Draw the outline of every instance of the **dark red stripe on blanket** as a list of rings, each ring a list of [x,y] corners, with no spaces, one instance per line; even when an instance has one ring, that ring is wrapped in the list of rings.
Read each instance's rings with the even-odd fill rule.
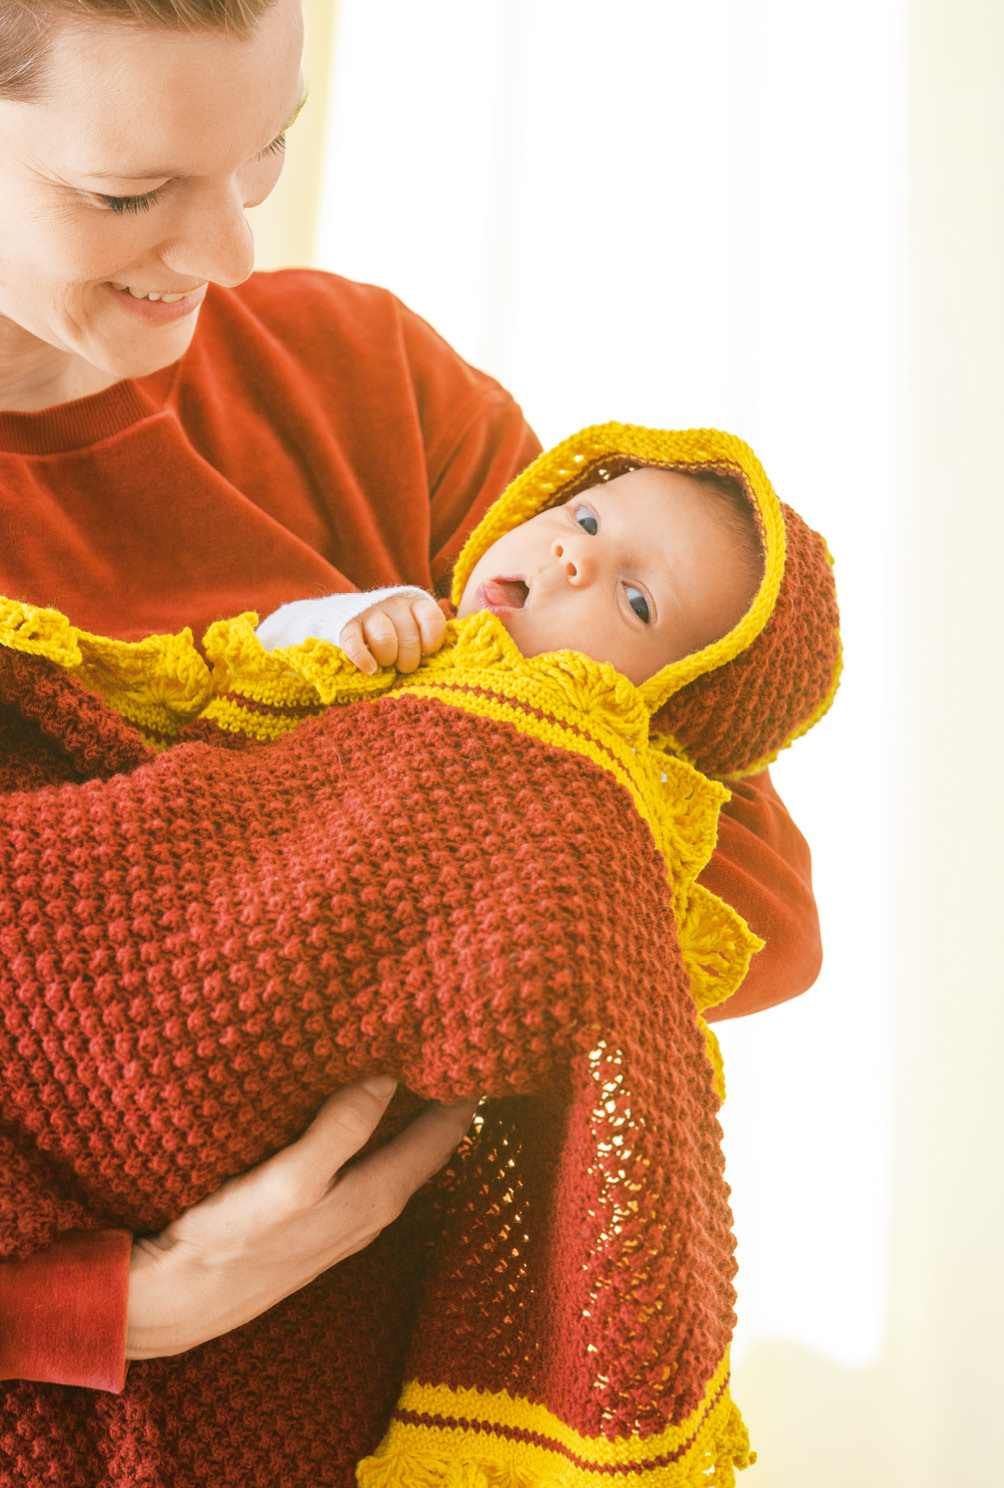
[[[525,702],[480,686],[446,683],[450,690],[463,694],[474,695],[498,702],[510,709],[516,710],[545,722],[550,723],[578,737],[586,739],[596,748],[608,756],[612,762],[622,767],[614,751],[599,742],[595,737],[571,722]]]
[[[228,692],[221,695],[221,701],[235,703],[249,713],[272,717],[307,718],[316,716],[325,711],[325,705],[320,702],[303,704],[272,704],[259,701],[236,692]]]
[[[706,1419],[728,1388],[728,1375],[704,1412],[698,1427],[680,1447],[673,1451],[646,1460],[617,1464],[600,1463],[576,1453],[555,1439],[536,1432],[500,1424],[402,1409],[395,1411],[393,1419],[412,1426],[467,1431],[475,1435],[484,1434],[527,1443],[559,1455],[578,1469],[610,1477],[634,1475],[671,1465],[686,1456],[692,1448]]]

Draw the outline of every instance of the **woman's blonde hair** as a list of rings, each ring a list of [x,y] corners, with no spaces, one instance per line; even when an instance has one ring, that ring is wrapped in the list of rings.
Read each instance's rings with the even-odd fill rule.
[[[61,21],[76,19],[82,21],[119,20],[126,24],[186,32],[221,30],[241,38],[249,35],[275,0],[0,0],[0,96],[25,101],[37,100],[44,93],[44,64],[52,30]]]

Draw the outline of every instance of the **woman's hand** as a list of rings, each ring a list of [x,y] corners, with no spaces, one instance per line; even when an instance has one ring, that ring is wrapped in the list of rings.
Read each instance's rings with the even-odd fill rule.
[[[341,1089],[327,1101],[302,1137],[261,1165],[228,1182],[157,1235],[136,1240],[132,1253],[126,1340],[127,1360],[174,1355],[240,1326],[313,1280],[323,1271],[369,1244],[401,1211],[411,1195],[444,1164],[470,1124],[475,1105],[430,1106],[393,1140],[344,1171],[340,1171],[371,1135],[385,1111],[394,1087],[391,1081],[380,1077]]]

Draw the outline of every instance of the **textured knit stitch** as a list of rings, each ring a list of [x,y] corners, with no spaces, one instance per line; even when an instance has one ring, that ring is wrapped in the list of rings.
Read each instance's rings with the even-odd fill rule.
[[[331,1087],[365,1070],[387,1069],[420,1098],[488,1093],[479,1134],[401,1223],[364,1252],[246,1328],[179,1358],[134,1365],[122,1397],[13,1385],[0,1435],[0,1475],[55,1484],[350,1484],[357,1459],[363,1484],[585,1485],[626,1478],[654,1484],[731,1483],[749,1448],[727,1388],[734,1249],[716,1116],[721,1088],[713,1038],[697,1012],[734,990],[757,943],[736,915],[695,883],[711,852],[723,788],[647,738],[653,700],[612,670],[569,652],[524,662],[498,621],[486,614],[452,625],[445,649],[412,677],[362,677],[330,645],[264,654],[247,618],[212,628],[201,672],[181,642],[111,646],[45,614],[10,615],[6,705],[50,741],[50,787],[6,796],[0,833],[0,1052],[6,1072],[0,1135],[9,1184],[0,1218],[4,1254],[27,1255],[70,1226],[154,1228],[294,1136]],[[339,1361],[341,1382],[319,1393],[309,1361],[321,1349]],[[787,722],[794,733],[821,701],[810,690]],[[145,713],[143,671],[165,711]]]

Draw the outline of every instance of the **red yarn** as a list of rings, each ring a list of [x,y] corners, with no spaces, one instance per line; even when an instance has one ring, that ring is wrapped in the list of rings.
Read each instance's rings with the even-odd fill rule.
[[[786,546],[784,573],[772,613],[760,634],[735,659],[701,675],[670,698],[653,719],[653,729],[674,736],[688,758],[705,774],[726,778],[760,768],[812,721],[833,693],[840,667],[839,617],[832,569],[823,539],[783,502]]]
[[[73,682],[53,688],[47,664],[23,660],[19,675],[30,725],[50,743],[25,778],[130,769],[109,779],[5,794],[0,829],[0,1143],[7,1179],[0,1201],[0,1254],[25,1255],[69,1227],[154,1229],[297,1134],[329,1091],[365,1070],[388,1070],[423,1099],[490,1094],[480,1137],[380,1241],[245,1328],[176,1358],[133,1365],[121,1397],[25,1382],[7,1387],[0,1425],[0,1483],[166,1488],[351,1485],[354,1463],[378,1443],[403,1378],[514,1393],[542,1403],[584,1435],[646,1435],[692,1412],[724,1355],[733,1322],[733,1246],[711,1075],[678,946],[664,864],[626,791],[585,758],[438,702],[403,696],[330,712],[270,745],[236,752],[204,738],[152,759]]]

